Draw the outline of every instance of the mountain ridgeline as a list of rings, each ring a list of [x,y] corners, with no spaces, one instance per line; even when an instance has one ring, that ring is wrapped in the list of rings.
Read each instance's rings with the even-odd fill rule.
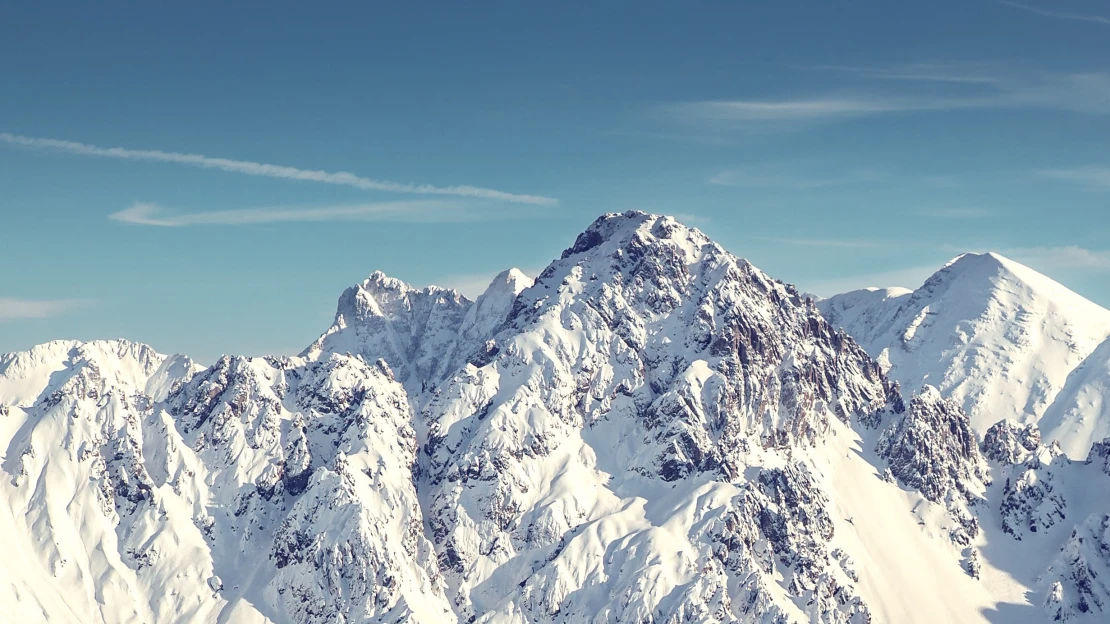
[[[1110,460],[1109,367],[1110,314],[1027,268],[995,255],[960,257],[916,290],[859,291],[817,302],[669,217],[632,212],[601,216],[534,280],[514,269],[501,273],[475,302],[438,286],[419,289],[378,273],[341,294],[334,324],[298,357],[224,357],[208,368],[125,341],[55,342],[0,357],[1,497],[0,610],[24,622],[447,623],[635,622],[639,623],[1100,622],[1110,616]]]

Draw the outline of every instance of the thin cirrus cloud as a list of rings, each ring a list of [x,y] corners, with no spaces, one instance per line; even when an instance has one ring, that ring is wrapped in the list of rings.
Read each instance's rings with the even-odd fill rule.
[[[226,226],[297,222],[358,221],[453,222],[473,221],[482,218],[478,214],[467,210],[455,202],[430,200],[432,201],[387,202],[319,207],[266,207],[196,212],[176,212],[156,204],[148,202],[138,202],[127,208],[108,215],[111,220],[134,225],[165,227],[176,227],[214,225]]]
[[[712,100],[678,103],[667,108],[666,112],[681,122],[697,124],[742,124],[767,122],[780,124],[845,120],[855,118],[895,113],[986,108],[998,103],[991,98],[982,96],[948,97],[911,97],[868,94],[853,94],[838,96],[809,96],[793,99],[771,100]]]
[[[1075,13],[1042,8],[1041,7],[1015,2],[1008,0],[997,0],[998,3],[1021,10],[1043,16],[1057,19],[1088,22],[1106,25],[1110,25],[1110,17],[1099,15]]]
[[[860,84],[854,91],[809,94],[781,99],[749,99],[743,98],[688,101],[669,104],[656,110],[664,116],[682,124],[729,128],[781,129],[808,124],[903,113],[995,109],[1052,110],[1094,115],[1110,115],[1110,74],[1103,72],[1052,73],[1016,71],[1002,64],[919,64],[884,66],[814,66],[799,68],[809,71],[841,73],[853,78]],[[915,82],[911,90],[902,87]]]
[[[59,139],[30,137],[0,132],[0,142],[25,148],[53,150],[78,155],[129,160],[163,162],[248,175],[346,186],[358,189],[410,194],[454,196],[544,206],[558,205],[558,199],[538,195],[518,194],[487,188],[466,185],[441,187],[425,184],[414,184],[377,180],[342,171],[337,172],[303,169],[287,166],[207,156],[196,154],[116,147],[106,147]]]
[[[821,189],[847,185],[871,185],[892,183],[905,184],[911,183],[924,184],[935,187],[947,187],[959,185],[962,181],[958,176],[948,175],[906,174],[874,167],[855,167],[847,169],[836,169],[820,163],[815,165],[786,163],[749,165],[723,170],[713,174],[707,180],[711,185],[750,188],[769,188],[801,190]]]
[[[89,302],[81,300],[35,300],[0,297],[0,322],[17,320],[51,318],[67,313],[88,305]]]
[[[1041,270],[1062,269],[1075,269],[1093,271],[1110,271],[1110,250],[1093,250],[1077,246],[1034,247],[1016,248],[1003,250],[1002,254]]]
[[[1065,182],[1077,184],[1092,190],[1110,191],[1110,166],[1081,166],[1077,167],[1042,170],[1035,173],[1041,176]]]
[[[822,96],[777,100],[709,100],[679,103],[669,107],[669,111],[681,120],[700,122],[751,122],[774,121],[804,121],[847,118],[906,110],[925,105],[921,103],[901,102],[895,99],[863,95],[849,96]]]

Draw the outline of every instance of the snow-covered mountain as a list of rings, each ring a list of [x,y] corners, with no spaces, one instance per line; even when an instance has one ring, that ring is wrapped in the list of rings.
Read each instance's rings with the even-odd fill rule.
[[[1110,441],[1095,443],[1086,463],[1070,460],[1033,425],[1005,420],[977,430],[961,396],[939,383],[906,396],[862,346],[827,321],[815,302],[671,218],[632,212],[602,216],[533,281],[516,270],[504,272],[476,302],[440,287],[418,289],[378,273],[341,295],[334,324],[299,357],[223,358],[208,369],[125,341],[49,344],[0,358],[0,530],[0,611],[25,622],[271,622],[277,624],[396,622],[738,622],[783,623],[1106,621],[1110,596],[1103,579],[1110,571]],[[1079,372],[1058,381],[1073,404],[1088,405],[1108,368],[1094,341]],[[1073,426],[1084,417],[1066,409],[1041,421]]]
[[[829,323],[845,329],[880,362],[886,372],[912,392],[929,383],[959,401],[980,433],[1001,419],[1041,424],[1047,439],[1059,441],[1067,455],[1083,460],[1092,444],[1110,434],[1110,415],[1101,405],[1107,389],[1110,345],[1098,346],[1110,338],[1110,312],[1031,269],[994,253],[961,255],[942,268],[915,291],[898,288],[853,291],[817,303]]]
[[[326,352],[368,354],[388,361],[401,382],[416,394],[425,390],[428,384],[438,381],[458,369],[472,352],[484,343],[506,319],[518,294],[532,284],[532,280],[516,268],[498,274],[484,294],[472,302],[453,290],[430,286],[419,290],[377,271],[360,284],[346,290],[340,298],[334,323],[318,340],[308,347],[302,355],[310,358]]]

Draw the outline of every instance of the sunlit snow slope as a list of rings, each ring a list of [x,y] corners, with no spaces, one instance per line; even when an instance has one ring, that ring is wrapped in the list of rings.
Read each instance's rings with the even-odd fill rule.
[[[831,324],[842,327],[879,360],[889,375],[913,391],[928,383],[960,401],[980,432],[1003,418],[1031,424],[1046,418],[1044,429],[1048,438],[1058,440],[1069,455],[1082,460],[1093,443],[1110,433],[1110,423],[1100,401],[1107,386],[1101,384],[1110,350],[1105,347],[1095,356],[1095,349],[1110,336],[1110,312],[1029,268],[996,254],[962,254],[931,277],[918,290],[895,289],[854,291],[819,302],[819,306]]]

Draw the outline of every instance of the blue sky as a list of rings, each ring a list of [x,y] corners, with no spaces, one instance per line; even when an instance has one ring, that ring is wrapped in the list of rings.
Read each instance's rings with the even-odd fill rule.
[[[222,353],[294,353],[329,325],[339,293],[377,268],[413,283],[454,285],[471,294],[503,267],[538,271],[599,213],[636,208],[680,216],[777,277],[823,295],[867,285],[915,285],[959,252],[995,250],[1034,267],[1103,305],[1110,305],[1110,6],[1091,0],[1029,3],[965,0],[960,2],[610,3],[395,3],[376,5],[285,3],[151,3],[109,8],[102,3],[7,3],[0,12],[0,224],[7,263],[0,277],[0,353],[55,338],[130,338],[209,361]]]

